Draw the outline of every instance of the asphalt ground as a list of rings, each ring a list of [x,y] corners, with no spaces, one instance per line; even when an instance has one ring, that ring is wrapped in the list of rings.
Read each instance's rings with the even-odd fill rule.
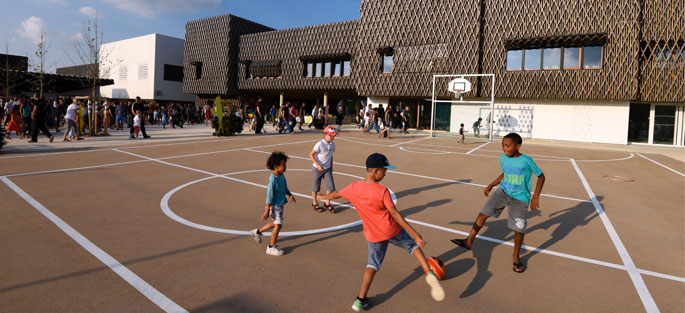
[[[316,131],[287,135],[242,135],[228,138],[198,137],[161,139],[153,133],[153,140],[136,140],[74,148],[6,153],[0,156],[0,249],[0,312],[144,312],[167,311],[212,312],[347,312],[358,292],[366,262],[367,248],[356,211],[340,200],[337,214],[315,212],[311,206],[311,163],[307,155],[321,135]],[[507,228],[506,214],[488,220],[471,252],[454,246],[448,239],[465,236],[486,199],[481,190],[500,174],[501,143],[470,142],[459,146],[453,138],[429,138],[421,132],[382,140],[347,127],[336,139],[334,175],[338,190],[365,175],[364,161],[370,153],[383,152],[397,169],[389,171],[382,183],[396,194],[398,209],[428,243],[424,254],[441,258],[448,271],[442,283],[447,295],[443,302],[433,301],[416,260],[398,247],[391,247],[370,289],[371,312],[685,312],[685,162],[657,154],[566,147],[562,145],[523,144],[521,152],[534,158],[547,177],[538,211],[528,213],[528,227],[521,258],[527,269],[522,275],[512,271],[513,232]],[[290,155],[286,177],[298,203],[287,203],[280,243],[286,255],[278,257],[265,255],[267,235],[260,246],[246,232],[261,225],[268,171],[265,167],[267,155],[276,149]]]

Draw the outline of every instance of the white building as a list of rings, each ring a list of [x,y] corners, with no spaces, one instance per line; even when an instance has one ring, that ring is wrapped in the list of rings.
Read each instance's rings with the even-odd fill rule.
[[[100,96],[117,99],[132,99],[139,95],[142,99],[164,101],[187,101],[191,102],[195,100],[195,95],[183,94],[183,72],[184,40],[159,34],[151,34],[104,44],[101,47],[101,53],[106,61],[100,64],[103,78],[110,78],[114,80],[114,85],[100,87]]]

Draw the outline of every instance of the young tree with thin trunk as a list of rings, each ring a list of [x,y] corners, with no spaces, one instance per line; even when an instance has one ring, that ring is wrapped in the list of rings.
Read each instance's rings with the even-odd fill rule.
[[[101,30],[101,24],[98,23],[98,15],[97,10],[93,20],[89,20],[83,24],[82,39],[74,44],[76,52],[81,64],[85,66],[87,76],[92,88],[92,96],[93,112],[89,112],[89,130],[91,135],[97,135],[97,122],[98,122],[95,102],[97,95],[102,72],[100,71],[100,67],[109,63],[108,57],[110,51],[102,50],[103,38],[103,33]]]
[[[36,50],[34,54],[36,58],[35,62],[32,62],[31,66],[33,70],[39,74],[36,84],[38,85],[39,89],[39,95],[41,98],[43,97],[44,87],[46,83],[45,78],[45,72],[47,68],[51,67],[51,65],[47,65],[47,57],[49,50],[51,46],[47,41],[45,31],[42,27],[39,41],[37,44]]]

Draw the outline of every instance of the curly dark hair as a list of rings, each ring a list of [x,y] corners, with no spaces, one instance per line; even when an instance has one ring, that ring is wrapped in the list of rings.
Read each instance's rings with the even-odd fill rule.
[[[507,138],[508,138],[512,140],[516,144],[521,145],[522,143],[522,138],[519,134],[515,133],[510,133],[503,137],[505,138],[502,139]]]
[[[290,158],[284,153],[279,151],[275,151],[268,157],[266,165],[269,170],[274,170],[276,166],[281,164],[281,162],[286,162]]]

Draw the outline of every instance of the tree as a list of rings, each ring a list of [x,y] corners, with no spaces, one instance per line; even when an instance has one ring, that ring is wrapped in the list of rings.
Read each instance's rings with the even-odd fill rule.
[[[101,77],[100,65],[112,63],[108,59],[110,51],[102,49],[103,37],[103,33],[101,30],[101,24],[98,23],[98,15],[97,10],[93,20],[89,20],[83,24],[83,28],[81,41],[74,42],[76,53],[80,60],[80,64],[84,66],[86,73],[92,89],[93,112],[89,112],[89,130],[91,135],[97,135],[97,115],[95,111],[95,101]]]
[[[44,28],[41,28],[41,32],[40,39],[37,45],[36,51],[34,53],[36,60],[35,62],[32,62],[31,66],[34,71],[38,72],[39,75],[36,83],[39,87],[39,95],[42,99],[44,90],[45,82],[45,69],[51,67],[51,65],[46,65],[47,59],[47,54],[49,53],[50,45],[47,41]]]

